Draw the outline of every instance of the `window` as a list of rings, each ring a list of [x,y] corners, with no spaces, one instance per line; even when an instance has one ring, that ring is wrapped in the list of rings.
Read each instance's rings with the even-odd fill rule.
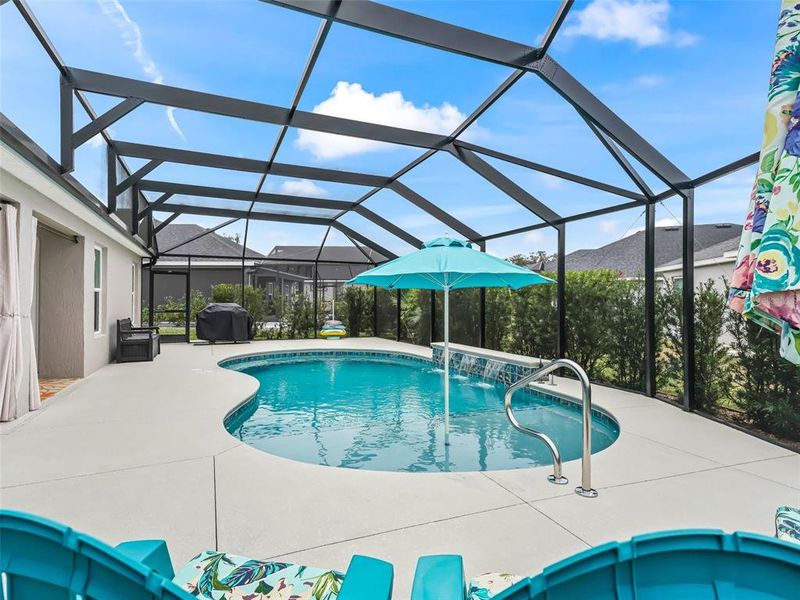
[[[138,322],[138,319],[134,319],[134,316],[136,316],[136,305],[137,273],[136,264],[132,262],[131,267],[131,298],[130,313],[130,317],[134,322]]]
[[[101,333],[102,327],[102,287],[103,283],[102,270],[102,249],[98,247],[94,247],[94,286],[93,290],[94,330],[95,333]]]
[[[274,296],[274,283],[272,282],[267,283],[268,289],[268,296],[270,300],[272,300]]]
[[[682,291],[683,287],[683,278],[681,277],[676,277],[672,279],[673,286],[676,291]]]

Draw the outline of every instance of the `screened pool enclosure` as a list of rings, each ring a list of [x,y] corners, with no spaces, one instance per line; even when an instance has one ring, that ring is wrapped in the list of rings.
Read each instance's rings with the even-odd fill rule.
[[[424,241],[385,208],[396,204],[485,250],[492,242],[540,231],[555,237],[557,251],[553,297],[553,356],[566,356],[568,298],[564,259],[569,225],[600,216],[634,210],[644,212],[645,251],[641,261],[644,284],[642,392],[656,395],[656,207],[667,199],[680,200],[683,245],[681,314],[683,406],[691,411],[695,394],[694,217],[695,189],[757,162],[755,152],[696,177],[690,177],[576,79],[549,51],[574,3],[536,4],[538,12],[555,9],[536,47],[385,5],[363,1],[270,1],[270,10],[288,11],[316,29],[290,101],[281,106],[81,68],[63,58],[25,0],[12,0],[0,8],[6,18],[22,18],[51,62],[53,86],[58,86],[58,151],[47,153],[36,137],[10,115],[2,115],[3,140],[149,252],[143,268],[147,320],[159,320],[159,311],[177,313],[188,332],[196,270],[216,260],[236,275],[224,281],[246,307],[248,288],[271,294],[258,284],[258,269],[285,274],[284,280],[296,282],[282,296],[303,293],[312,325],[293,334],[314,337],[319,322],[338,309],[337,299],[345,295],[341,282],[372,266],[422,245]],[[317,67],[329,71],[339,58],[325,55],[326,44],[341,31],[357,30],[364,45],[371,36],[393,37],[398,49],[450,55],[487,66],[501,83],[447,134],[418,130],[306,110],[303,97]],[[569,107],[593,140],[627,179],[624,185],[607,183],[593,173],[575,172],[496,149],[490,136],[474,135],[480,119],[515,89],[534,80]],[[130,117],[154,118],[164,108],[182,110],[252,132],[266,151],[248,156],[244,149],[221,153],[136,141],[122,126]],[[425,344],[441,339],[442,329],[441,299],[431,292],[370,290],[353,335],[374,335]],[[491,232],[479,217],[458,217],[453,205],[409,183],[409,176],[418,172],[433,177],[444,162],[458,167],[456,179],[473,181],[477,191],[490,188],[514,204],[521,217],[517,228]],[[283,161],[287,140],[306,131],[401,148],[406,164],[347,170]],[[461,342],[477,346],[495,345],[487,328],[487,314],[498,313],[484,289],[453,297],[453,313],[460,324]],[[320,234],[312,240],[315,251],[300,257],[266,256],[248,249],[255,239],[299,226]],[[597,198],[596,207],[573,210],[559,199],[545,199],[521,182],[523,173],[535,173],[564,184],[568,196]],[[236,236],[240,253],[192,255],[192,243],[213,234]],[[174,222],[197,217],[204,229],[177,244],[160,248],[158,234]],[[91,189],[79,177],[85,151],[103,154],[105,189]],[[166,277],[177,277],[185,298],[182,306],[159,309],[154,290]],[[242,183],[241,188],[206,185],[190,175],[192,168],[223,170]],[[324,183],[348,200],[270,185],[290,179]],[[344,245],[356,249],[356,255],[343,259],[332,249]],[[464,197],[464,204],[481,205],[481,197]],[[266,234],[262,224],[273,223]],[[524,106],[518,119],[526,120]]]

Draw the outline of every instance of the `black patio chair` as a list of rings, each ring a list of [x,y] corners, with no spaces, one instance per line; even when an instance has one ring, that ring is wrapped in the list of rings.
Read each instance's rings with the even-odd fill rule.
[[[130,318],[117,320],[116,362],[152,361],[160,353],[160,336],[158,327],[133,327]]]

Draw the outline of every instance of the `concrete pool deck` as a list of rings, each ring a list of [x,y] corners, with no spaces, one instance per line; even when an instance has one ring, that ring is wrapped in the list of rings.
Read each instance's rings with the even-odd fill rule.
[[[479,473],[400,473],[351,470],[301,463],[263,453],[234,439],[223,427],[223,416],[257,390],[254,378],[216,366],[223,358],[262,351],[318,348],[399,350],[430,357],[430,349],[373,338],[364,339],[275,341],[213,346],[165,345],[155,363],[110,364],[51,398],[41,410],[0,427],[0,506],[42,514],[113,544],[132,538],[166,538],[177,567],[203,549],[219,549],[238,554],[344,569],[353,553],[369,554],[392,562],[396,569],[395,599],[407,599],[417,556],[434,553],[461,553],[469,577],[491,570],[531,574],[560,559],[591,546],[656,530],[697,527],[752,531],[772,536],[774,509],[783,504],[800,505],[800,455],[699,416],[637,394],[593,386],[594,403],[610,411],[620,423],[620,437],[610,448],[593,456],[593,483],[600,497],[586,500],[572,493],[579,481],[580,461],[565,463],[566,487],[547,483],[550,467]],[[577,381],[558,380],[558,389],[577,394]]]

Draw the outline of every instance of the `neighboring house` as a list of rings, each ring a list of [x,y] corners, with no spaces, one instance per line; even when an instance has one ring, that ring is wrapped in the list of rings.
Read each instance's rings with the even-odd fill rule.
[[[710,279],[717,281],[720,289],[724,288],[723,279],[731,276],[743,226],[729,223],[695,225],[695,285]],[[632,278],[641,277],[644,271],[645,233],[641,231],[596,249],[582,249],[565,255],[566,271],[581,271],[604,269],[615,271],[622,277]],[[682,249],[682,226],[668,226],[656,228],[655,245],[656,276],[679,284],[681,279]],[[556,260],[549,260],[543,268],[547,271],[556,271]]]
[[[263,261],[259,261],[252,276],[257,285],[266,289],[268,296],[275,293],[302,292],[309,296],[313,293],[314,271],[314,261],[319,257],[317,276],[317,285],[321,302],[330,301],[345,282],[373,266],[369,261],[378,262],[387,260],[384,256],[367,248],[360,249],[353,246],[325,246],[320,254],[319,246],[275,246]],[[288,279],[289,275],[299,278],[298,282]],[[312,261],[304,263],[291,261]],[[343,263],[361,263],[359,264],[341,264]]]
[[[735,266],[740,241],[738,236],[721,242],[712,246],[696,251],[694,257],[695,270],[694,275],[696,286],[710,279],[714,281],[717,288],[722,292],[726,292]],[[680,287],[682,279],[682,261],[680,258],[656,267],[656,276],[669,281]]]
[[[187,241],[207,231],[204,227],[194,224],[179,224],[171,223],[157,233],[157,244],[161,252],[174,248],[174,254],[192,255],[190,289],[201,291],[206,297],[210,297],[213,286],[220,283],[242,284],[243,255],[244,259],[246,283],[251,283],[248,276],[258,261],[264,258],[263,254],[249,248],[244,254],[244,247],[232,239],[214,232],[207,233],[196,239]],[[185,296],[186,284],[185,276],[176,274],[185,272],[188,261],[186,257],[172,256],[162,256],[156,263],[156,272],[174,271],[175,275],[163,274],[157,275],[154,286],[154,306],[161,305],[166,297],[180,298]],[[143,297],[147,302],[149,291],[149,282],[146,276],[143,282]]]
[[[244,256],[244,283],[263,289],[267,299],[272,299],[279,294],[284,296],[302,292],[311,298],[314,287],[314,262],[319,253],[317,280],[320,301],[330,301],[343,283],[372,266],[368,260],[378,262],[386,259],[380,254],[365,248],[363,252],[354,246],[325,246],[321,254],[318,246],[275,246],[266,256],[250,248],[245,248],[233,239],[211,232],[191,240],[207,230],[197,224],[168,224],[157,236],[158,247],[162,251],[174,248],[173,253],[192,256],[190,287],[210,297],[213,286],[219,283],[242,284],[242,256]],[[161,256],[156,265],[156,271],[160,271],[154,287],[154,306],[161,305],[166,297],[180,298],[185,296],[186,282],[184,274],[188,262],[188,258],[176,256]],[[143,298],[148,299],[149,283],[145,277]]]

